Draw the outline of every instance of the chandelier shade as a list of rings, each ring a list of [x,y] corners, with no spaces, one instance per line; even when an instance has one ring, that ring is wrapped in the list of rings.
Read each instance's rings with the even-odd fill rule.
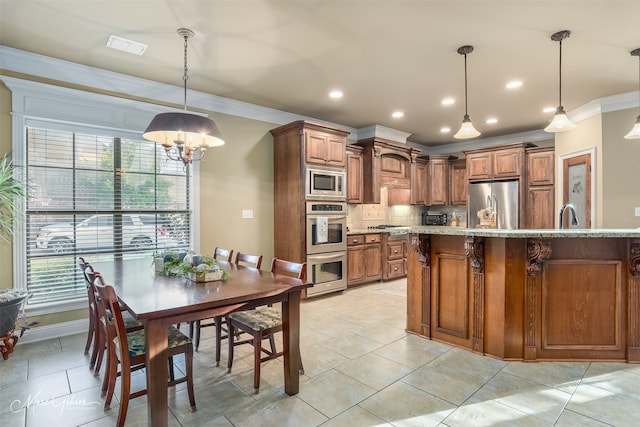
[[[457,51],[460,55],[464,55],[464,69],[465,91],[465,114],[460,128],[453,138],[460,139],[467,139],[476,137],[482,134],[479,131],[475,129],[468,114],[467,72],[467,55],[473,52],[473,46],[469,45],[459,47]]]
[[[144,138],[162,145],[169,159],[183,162],[185,166],[194,161],[203,159],[206,149],[213,147],[224,145],[222,135],[214,121],[207,117],[187,112],[187,82],[188,78],[187,57],[188,39],[195,34],[191,29],[180,28],[176,31],[184,40],[184,112],[161,113],[156,115],[149,124],[143,134]]]
[[[559,103],[552,121],[544,130],[548,132],[554,132],[552,133],[568,131],[576,128],[576,126],[568,117],[562,105],[562,41],[570,36],[570,31],[565,30],[554,33],[551,37],[551,40],[559,42]]]
[[[638,90],[639,114],[633,127],[629,133],[624,136],[625,139],[640,139],[640,48],[630,51],[630,55],[639,57],[639,65],[638,86]]]

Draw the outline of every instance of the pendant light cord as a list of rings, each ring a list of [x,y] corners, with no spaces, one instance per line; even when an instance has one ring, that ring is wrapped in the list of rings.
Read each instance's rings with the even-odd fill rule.
[[[187,58],[188,40],[188,36],[186,33],[184,36],[184,73],[183,77],[184,85],[184,111],[187,111],[187,83],[188,77]]]
[[[467,86],[467,55],[465,52],[464,56],[464,60],[465,88],[465,116],[468,116],[468,105]]]
[[[562,40],[560,40],[559,43],[560,46],[559,51],[559,106],[562,106]]]

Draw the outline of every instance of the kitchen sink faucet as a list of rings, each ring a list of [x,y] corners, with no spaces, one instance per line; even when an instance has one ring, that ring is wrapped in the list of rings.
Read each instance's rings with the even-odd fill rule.
[[[579,221],[578,221],[576,213],[575,208],[572,204],[564,204],[561,209],[559,213],[559,229],[564,229],[563,225],[564,213],[567,209],[569,209],[572,215],[572,219],[571,224],[574,225],[579,225]]]

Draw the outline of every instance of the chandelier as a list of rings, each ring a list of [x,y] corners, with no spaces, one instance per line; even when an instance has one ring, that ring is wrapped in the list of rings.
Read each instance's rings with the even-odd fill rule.
[[[145,139],[161,144],[164,148],[168,159],[183,162],[186,168],[188,164],[202,159],[207,149],[213,147],[220,146],[225,143],[217,126],[210,118],[187,112],[187,88],[188,72],[187,61],[188,39],[194,36],[194,32],[186,28],[180,28],[176,31],[184,40],[184,72],[183,76],[184,88],[184,112],[161,113],[156,115],[148,125],[143,135]]]

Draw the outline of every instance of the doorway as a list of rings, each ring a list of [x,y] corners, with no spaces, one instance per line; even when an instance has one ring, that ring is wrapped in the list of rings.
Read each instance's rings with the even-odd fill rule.
[[[559,224],[560,228],[592,228],[592,185],[592,151],[584,154],[572,155],[562,158],[562,195],[562,205],[569,204],[573,205],[575,209],[578,221],[578,225],[573,225],[569,213],[564,216],[564,224]]]

